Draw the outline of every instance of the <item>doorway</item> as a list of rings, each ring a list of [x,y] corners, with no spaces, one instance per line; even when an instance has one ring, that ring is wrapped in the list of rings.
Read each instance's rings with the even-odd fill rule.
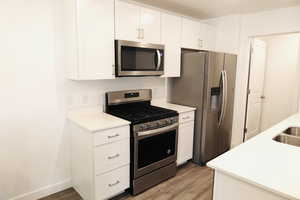
[[[294,33],[292,34],[288,34],[267,36],[251,38],[251,46],[249,67],[248,90],[247,103],[246,110],[245,121],[244,142],[292,115],[298,112],[300,85],[298,78],[300,74],[300,33]]]

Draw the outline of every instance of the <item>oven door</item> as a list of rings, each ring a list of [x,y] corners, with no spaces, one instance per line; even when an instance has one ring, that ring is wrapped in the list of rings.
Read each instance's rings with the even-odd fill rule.
[[[163,75],[164,71],[164,45],[158,45],[152,44],[142,43],[127,41],[122,41],[118,40],[116,43],[116,76],[156,76]]]
[[[177,155],[178,130],[178,123],[165,127],[153,130],[142,132],[138,132],[134,139],[135,143],[134,152],[134,179],[139,177],[171,163],[176,161]]]

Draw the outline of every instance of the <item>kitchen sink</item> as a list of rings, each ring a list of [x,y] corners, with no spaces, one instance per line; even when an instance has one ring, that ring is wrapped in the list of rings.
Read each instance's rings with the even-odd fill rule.
[[[295,136],[291,134],[281,133],[283,134],[280,134],[274,138],[272,139],[278,142],[286,144],[295,146],[300,147],[300,137],[299,133],[298,136]]]
[[[300,137],[300,127],[291,127],[289,128],[282,132],[285,134],[293,136]]]

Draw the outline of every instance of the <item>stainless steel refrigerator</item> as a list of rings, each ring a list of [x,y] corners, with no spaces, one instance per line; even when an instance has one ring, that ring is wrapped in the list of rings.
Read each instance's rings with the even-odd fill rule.
[[[194,145],[193,161],[199,164],[203,164],[223,153],[230,149],[233,115],[234,96],[236,73],[237,56],[235,55],[213,52],[184,52],[182,56],[181,77],[168,79],[168,94],[169,102],[189,106],[196,107]]]

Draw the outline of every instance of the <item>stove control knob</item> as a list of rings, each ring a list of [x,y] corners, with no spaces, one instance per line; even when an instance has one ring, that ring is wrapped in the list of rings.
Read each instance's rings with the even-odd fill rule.
[[[159,124],[160,128],[161,127],[165,125],[165,121],[160,121]]]
[[[147,126],[145,125],[141,125],[140,128],[140,130],[145,131],[143,130],[147,129]]]
[[[166,125],[167,123],[168,125],[172,123],[171,119],[167,119],[166,121]]]

